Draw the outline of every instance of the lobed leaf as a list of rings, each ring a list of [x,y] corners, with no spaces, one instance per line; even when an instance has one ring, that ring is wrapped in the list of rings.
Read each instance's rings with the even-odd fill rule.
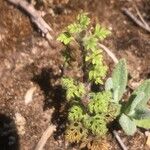
[[[81,107],[76,105],[73,105],[69,111],[68,117],[69,121],[81,121],[82,120],[84,116],[83,111]]]
[[[77,16],[77,20],[79,24],[82,28],[82,29],[86,29],[90,22],[90,18],[87,16],[87,13],[81,13]]]
[[[66,45],[68,45],[71,41],[73,39],[69,33],[65,32],[65,33],[60,34],[58,38],[56,39],[59,41],[65,44]]]
[[[98,24],[96,24],[95,31],[94,30],[94,35],[101,40],[104,40],[110,33],[110,31],[103,27],[99,27],[101,26]]]
[[[79,27],[81,26],[76,23],[73,23],[67,27],[68,29],[68,31],[70,34],[75,33],[80,33],[82,29]]]
[[[96,46],[97,46],[98,39],[91,35],[92,36],[89,36],[85,38],[84,39],[84,45],[87,50],[91,49],[92,50],[96,50]]]
[[[109,101],[111,100],[111,92],[107,91],[108,92],[104,91],[106,92],[99,92],[95,94],[96,93],[90,93],[91,97],[90,95],[91,100],[89,104],[88,105],[88,109],[90,112],[91,113],[96,113],[94,114],[102,113],[106,113],[108,110]]]
[[[100,115],[98,114],[92,117],[89,117],[84,120],[84,123],[85,127],[91,130],[93,134],[101,136],[105,135],[108,130],[106,124],[106,122],[103,115]]]

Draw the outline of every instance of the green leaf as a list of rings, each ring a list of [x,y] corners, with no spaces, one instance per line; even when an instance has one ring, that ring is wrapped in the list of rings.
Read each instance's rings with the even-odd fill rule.
[[[133,100],[131,104],[130,106],[129,104],[129,108],[126,109],[129,109],[128,115],[131,116],[135,113],[135,109],[140,102],[141,102],[145,95],[144,92],[139,92],[135,98]]]
[[[134,121],[137,126],[145,129],[150,129],[150,117],[149,119],[135,120]]]
[[[95,94],[96,93],[90,94],[90,98],[91,100],[88,105],[88,107],[87,105],[89,111],[91,112],[89,113],[96,113],[94,114],[103,113],[107,113],[109,104],[109,100],[110,101],[112,97],[111,92],[107,91],[108,92],[104,91],[106,92],[99,92]]]
[[[87,15],[87,13],[82,13],[78,15],[77,18],[78,21],[80,25],[83,29],[86,29],[90,22],[90,19]]]
[[[150,109],[143,107],[145,108],[140,107],[142,108],[135,109],[135,112],[133,116],[132,114],[132,118],[140,120],[141,119],[146,119],[150,118]]]
[[[146,106],[148,101],[150,98],[150,79],[149,79],[147,80],[146,80],[134,91],[132,95],[136,95],[140,92],[144,92],[145,94],[145,95],[141,102],[138,106],[140,108],[142,106]]]
[[[119,120],[119,122],[122,128],[127,135],[133,135],[136,131],[136,126],[135,122],[130,119],[129,117],[124,114],[122,114]]]
[[[101,40],[104,40],[110,33],[110,31],[103,27],[99,27],[101,26],[98,24],[96,24],[95,31],[94,30],[94,35]]]
[[[100,136],[104,136],[108,130],[107,128],[105,119],[103,115],[100,115],[98,114],[92,117],[88,117],[90,116],[85,117],[84,121],[82,122],[84,122],[84,126],[92,131],[93,134]]]
[[[70,34],[75,33],[80,33],[82,29],[81,29],[80,25],[76,24],[78,23],[74,23],[72,24],[67,27],[68,29],[68,31]]]
[[[95,50],[97,45],[98,39],[92,36],[88,36],[90,37],[86,37],[84,40],[84,45],[87,50],[92,49],[90,50]]]
[[[68,45],[71,41],[73,39],[70,34],[69,35],[66,31],[65,33],[60,34],[58,38],[56,39],[59,41],[65,44],[66,45]]]
[[[108,91],[112,89],[113,87],[113,83],[112,78],[108,78],[105,83],[105,90]]]
[[[70,108],[68,116],[68,119],[71,121],[81,121],[83,117],[84,117],[82,108],[80,106],[74,105]]]
[[[66,94],[67,100],[71,101],[69,100],[73,99],[82,97],[85,93],[85,88],[83,84],[81,83],[77,83],[71,78],[62,78],[62,85],[66,90]]]
[[[80,94],[81,95],[85,94],[86,90],[85,92],[85,88],[83,84],[81,82],[78,86],[78,91]]]
[[[119,94],[115,97],[114,101],[119,102],[117,101],[121,100],[122,97],[126,89],[127,81],[127,70],[126,63],[125,59],[121,59],[121,61],[120,59],[114,70],[112,75],[113,85],[113,92]],[[116,91],[117,89],[117,93]]]
[[[113,95],[113,100],[112,101],[116,103],[119,103],[119,87],[121,86],[119,86],[114,90]]]

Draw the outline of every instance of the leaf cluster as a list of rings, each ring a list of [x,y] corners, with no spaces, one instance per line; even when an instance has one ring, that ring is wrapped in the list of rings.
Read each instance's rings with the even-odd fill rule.
[[[98,47],[98,42],[104,40],[110,33],[109,31],[97,24],[94,28],[90,28],[90,20],[87,15],[87,13],[81,13],[77,18],[75,22],[69,25],[66,29],[57,39],[66,45],[69,45],[72,41],[76,41],[78,43],[83,55],[83,61],[85,64],[85,68],[88,75],[88,79],[82,83],[73,79],[74,78],[64,77],[62,79],[62,85],[66,90],[66,97],[70,106],[68,114],[68,124],[66,132],[66,139],[70,142],[76,142],[83,141],[91,135],[98,136],[104,136],[108,130],[107,125],[113,121],[117,120],[127,135],[133,135],[136,131],[137,127],[141,127],[146,129],[150,129],[150,111],[147,105],[147,103],[150,98],[150,80],[144,81],[131,95],[129,99],[126,103],[122,103],[124,93],[126,92],[126,88],[128,79],[127,65],[125,59],[121,59],[115,67],[113,71],[112,76],[106,80],[105,84],[103,85],[104,81],[103,80],[106,76],[107,70],[107,66],[104,64],[103,59],[102,51]],[[98,92],[92,91],[92,89],[88,90],[87,89],[86,85],[90,83],[91,85],[92,83],[97,84],[103,86],[103,90]],[[86,104],[84,103],[85,99],[88,100]]]
[[[150,98],[150,81],[149,79],[144,81],[131,95],[128,101],[124,104],[121,103],[122,97],[126,90],[127,82],[127,78],[128,74],[127,72],[126,61],[123,59],[119,61],[119,62],[116,66],[113,72],[112,77],[113,78],[109,78],[106,82],[105,87],[106,90],[111,90],[113,95],[113,102],[121,105],[121,109],[119,121],[120,125],[127,135],[133,135],[136,131],[138,126],[146,129],[150,129],[150,110],[147,105],[147,103]]]
[[[62,78],[62,83],[63,87],[66,89],[66,96],[68,101],[69,101],[76,97],[77,98],[83,97],[81,96],[84,95],[85,91],[84,85],[81,83],[75,83],[75,81],[71,78]]]
[[[82,13],[77,16],[76,21],[69,25],[66,29],[58,38],[63,44],[68,46],[72,41],[76,41],[78,43],[83,55],[85,56],[81,57],[84,59],[86,70],[88,74],[88,79],[85,84],[78,81],[76,81],[72,78],[64,77],[62,79],[62,85],[66,90],[66,97],[70,104],[70,108],[68,114],[68,122],[69,124],[66,131],[66,140],[73,142],[78,142],[84,139],[82,135],[86,132],[86,137],[92,134],[96,136],[104,136],[107,131],[107,123],[113,120],[116,116],[116,109],[109,110],[112,105],[111,98],[112,100],[112,95],[110,91],[97,92],[97,93],[91,91],[86,91],[87,87],[86,88],[87,83],[93,82],[96,84],[103,84],[103,79],[106,75],[107,70],[107,66],[104,64],[103,59],[102,50],[100,50],[98,46],[98,42],[104,40],[110,33],[109,31],[102,27],[98,24],[93,28],[90,27],[90,20],[86,13]],[[89,102],[86,105],[82,102],[87,98]],[[79,122],[76,126],[74,125]]]
[[[78,15],[76,21],[68,26],[66,30],[61,34],[59,36],[57,40],[58,40],[65,44],[65,45],[69,45],[73,40],[77,42],[84,51],[85,56],[84,56],[86,64],[87,64],[88,76],[89,81],[95,82],[97,84],[101,84],[103,83],[102,79],[106,76],[107,68],[107,67],[103,62],[103,56],[101,52],[103,52],[99,49],[98,45],[98,41],[101,40],[101,41],[105,39],[110,33],[110,31],[109,31],[103,27],[102,27],[98,24],[97,23],[94,29],[90,28],[89,29],[90,19],[87,15],[87,13],[82,13]],[[84,30],[84,35],[83,33]]]
[[[114,119],[118,114],[116,116],[117,109],[115,109],[119,107],[113,107],[111,100],[111,92],[107,91],[103,91],[105,92],[91,93],[89,93],[90,102],[88,103],[87,107],[83,107],[85,106],[79,101],[80,103],[79,104],[75,103],[72,106],[69,111],[68,115],[68,119],[71,124],[74,122],[75,122],[79,121],[85,129],[94,135],[103,136],[106,134],[107,130],[107,123],[108,123]],[[75,97],[74,98],[75,100]]]
[[[67,127],[67,128],[65,136],[66,140],[71,143],[76,143],[74,142],[78,143],[82,140],[83,142],[87,137],[87,133],[88,133],[86,129],[85,130],[80,122],[75,122],[71,124]]]

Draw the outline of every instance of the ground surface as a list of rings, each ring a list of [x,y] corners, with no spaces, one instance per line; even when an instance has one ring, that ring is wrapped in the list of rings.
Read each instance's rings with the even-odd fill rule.
[[[49,139],[45,147],[45,150],[56,150],[65,149],[65,147],[62,132],[64,130],[65,114],[62,113],[64,104],[61,87],[59,81],[61,74],[60,68],[62,61],[60,49],[51,49],[47,42],[33,25],[24,11],[20,10],[6,2],[6,0],[1,0],[0,3],[0,149],[11,150],[32,150],[34,149],[42,134],[48,126],[51,115],[52,117],[52,122],[59,126],[54,136]],[[94,22],[96,21],[112,30],[112,35],[105,41],[105,45],[111,49],[116,55],[119,58],[125,57],[128,62],[128,67],[130,72],[132,87],[135,88],[141,81],[150,77],[150,35],[142,29],[134,24],[134,23],[120,11],[124,7],[133,9],[133,5],[132,1],[122,0],[88,0],[84,1],[76,0],[72,0],[66,4],[61,0],[62,5],[58,3],[52,4],[44,3],[44,5],[37,5],[36,7],[46,12],[45,19],[57,33],[61,32],[64,27],[70,23],[81,10],[87,11]],[[128,137],[121,133],[120,134],[123,140],[130,150],[139,150],[148,149],[145,144],[146,138],[144,131],[139,131],[134,137]],[[135,0],[138,7],[141,12],[145,17],[146,21],[150,23],[150,4],[148,0]],[[120,149],[115,139],[108,135],[110,141],[111,149],[119,150]],[[26,97],[29,90],[34,92],[32,102],[28,104],[25,103]],[[112,62],[106,55],[106,59],[110,66],[114,66]],[[51,112],[51,108],[55,108],[53,116]]]

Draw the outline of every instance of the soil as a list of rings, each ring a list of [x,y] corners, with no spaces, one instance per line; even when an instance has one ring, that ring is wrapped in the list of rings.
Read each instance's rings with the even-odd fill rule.
[[[58,150],[67,149],[64,139],[63,132],[65,129],[66,114],[64,111],[65,101],[63,95],[63,91],[60,85],[62,58],[59,48],[52,49],[46,40],[32,23],[26,13],[22,10],[12,5],[5,0],[1,0],[0,3],[0,149],[5,150],[33,150],[37,144],[39,140],[51,121],[57,126],[57,129],[53,136],[50,137],[45,146],[44,150]],[[88,12],[91,18],[93,23],[98,22],[102,25],[108,27],[113,34],[103,43],[113,51],[118,58],[126,58],[130,75],[130,82],[133,89],[137,87],[141,81],[150,77],[150,34],[134,24],[129,18],[122,13],[121,8],[125,7],[132,11],[135,15],[136,13],[133,6],[133,2],[128,0],[90,0],[82,1],[78,0],[62,1],[44,1],[43,3],[37,0],[35,7],[40,10],[45,12],[44,18],[52,27],[56,34],[60,33],[63,29],[65,27],[72,22],[77,14],[82,10]],[[139,130],[133,137],[126,136],[122,131],[118,131],[126,146],[131,150],[143,150],[149,149],[146,145],[146,138],[145,131]],[[136,5],[147,22],[150,23],[150,4],[149,0],[135,0]],[[112,135],[108,135],[109,143],[112,150],[117,150],[121,149],[115,139]],[[113,63],[106,54],[105,58],[107,63],[112,67]],[[55,111],[52,113],[52,108]],[[33,97],[31,96],[33,92]],[[31,101],[30,103],[26,101]]]

